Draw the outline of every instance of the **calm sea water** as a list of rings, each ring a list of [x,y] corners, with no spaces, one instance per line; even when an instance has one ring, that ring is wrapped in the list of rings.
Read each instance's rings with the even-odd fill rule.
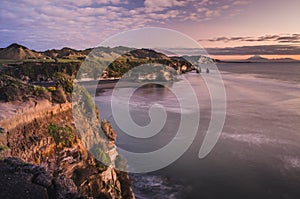
[[[209,96],[202,77],[194,73],[184,75],[194,88],[201,111],[198,133],[189,149],[177,160],[169,166],[154,172],[141,174],[130,174],[134,181],[133,188],[137,198],[215,198],[300,198],[300,105],[299,85],[295,80],[299,74],[300,64],[270,64],[243,64],[224,64],[220,67],[223,71],[234,72],[233,74],[224,73],[223,77],[227,94],[227,113],[226,122],[221,137],[212,152],[204,159],[198,159],[198,153],[208,126],[211,117]],[[111,114],[110,104],[112,89],[106,90],[95,99],[100,110],[102,118],[106,118],[111,121],[113,126],[118,133],[117,142],[118,147],[129,151],[140,152],[148,152],[156,150],[166,145],[175,137],[180,121],[180,108],[177,98],[168,88],[149,86],[137,90],[131,98],[130,103],[131,116],[138,125],[147,125],[150,121],[148,113],[150,106],[155,103],[161,104],[167,110],[167,121],[160,133],[148,139],[139,139],[126,135],[116,124]],[[244,77],[249,73],[265,76],[264,78]],[[294,70],[292,78],[288,78],[286,73],[290,73]],[[288,82],[277,81],[273,79],[292,80]],[[185,95],[186,90],[182,89],[181,94]],[[283,66],[288,72],[282,71]]]

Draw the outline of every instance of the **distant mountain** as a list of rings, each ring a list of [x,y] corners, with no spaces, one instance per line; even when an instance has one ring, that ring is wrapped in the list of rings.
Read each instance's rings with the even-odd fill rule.
[[[247,59],[246,60],[246,61],[251,62],[260,63],[275,62],[298,62],[300,61],[289,58],[286,58],[272,59],[265,58],[261,56],[257,55],[255,55]]]
[[[9,46],[5,48],[0,49],[0,59],[9,59],[16,60],[31,59],[42,58],[46,56],[43,53],[28,49],[27,47],[14,43]]]
[[[55,49],[45,51],[44,54],[45,56],[53,58],[70,58],[68,59],[81,57],[83,58],[89,54],[92,50],[92,49],[81,50],[77,50],[66,47],[63,48],[59,50]]]
[[[270,60],[266,58],[262,57],[258,55],[255,55],[245,60],[252,62],[270,62]]]
[[[273,59],[270,61],[277,62],[300,62],[299,60],[297,60],[289,58],[281,58],[277,59]]]

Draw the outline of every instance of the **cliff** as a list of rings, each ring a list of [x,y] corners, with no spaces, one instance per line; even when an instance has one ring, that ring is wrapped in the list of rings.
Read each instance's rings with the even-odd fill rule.
[[[54,177],[42,167],[40,166],[25,163],[21,160],[17,158],[8,158],[4,160],[0,160],[0,176],[1,174],[0,183],[0,198],[11,199],[27,198],[36,199],[61,198],[83,198],[77,192],[74,186],[69,186],[64,179]]]
[[[115,136],[108,122],[104,121],[102,127],[105,135],[109,135],[109,140],[98,137],[93,145],[89,146],[84,145],[81,139],[91,139],[97,134],[94,130],[93,124],[86,123],[85,132],[80,134],[76,130],[73,118],[72,108],[70,103],[58,104],[52,104],[46,101],[39,101],[33,106],[26,109],[20,106],[16,109],[15,114],[5,117],[0,121],[1,130],[0,137],[0,146],[8,146],[0,152],[3,158],[11,157],[17,157],[28,164],[37,165],[45,170],[44,178],[48,179],[51,183],[44,187],[47,191],[42,193],[47,195],[47,198],[66,198],[66,194],[74,197],[89,198],[135,198],[131,188],[131,181],[126,173],[116,170],[113,166],[118,155],[114,143]],[[95,147],[95,143],[101,146],[102,153],[112,162],[111,166],[107,166],[99,161],[89,152],[88,147]],[[65,195],[61,195],[61,191],[52,190],[55,182],[62,184],[61,189],[66,189]],[[23,163],[17,159],[13,164],[23,165]],[[0,164],[1,165],[8,165],[7,160]],[[35,174],[23,172],[26,175],[30,176]],[[15,179],[10,177],[10,183]]]

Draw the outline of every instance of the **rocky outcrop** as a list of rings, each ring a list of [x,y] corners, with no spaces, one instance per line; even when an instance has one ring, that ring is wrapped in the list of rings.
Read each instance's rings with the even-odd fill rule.
[[[111,59],[111,63],[106,69],[105,77],[111,77],[119,78],[126,74],[132,80],[140,79],[145,80],[171,81],[176,75],[191,71],[192,69],[192,64],[183,58],[169,57],[163,53],[157,52],[151,49],[136,49],[128,52],[116,58]],[[131,70],[136,67],[139,67],[138,70]],[[168,74],[166,78],[164,73]]]
[[[59,199],[74,198],[82,198],[78,192],[75,185],[72,181],[61,178],[55,178],[41,166],[26,163],[21,160],[17,158],[8,158],[4,160],[0,160],[0,176],[1,174],[0,183],[0,198],[11,199],[27,198],[36,199],[61,198]]]
[[[102,151],[112,164],[106,165],[98,160],[91,154],[79,135],[75,127],[71,105],[70,103],[48,106],[42,109],[39,105],[7,119],[0,121],[0,124],[4,130],[1,136],[0,144],[5,145],[10,148],[10,155],[19,158],[23,161],[35,165],[40,165],[45,171],[51,182],[59,181],[67,185],[66,187],[72,190],[71,193],[77,197],[89,198],[135,198],[131,188],[131,181],[126,173],[118,171],[113,167],[115,163],[117,154],[114,143],[112,139],[106,139],[101,143],[101,137],[97,138],[99,142],[95,143]],[[95,135],[94,128],[90,126],[85,133],[87,135]],[[110,128],[103,128],[104,132],[108,129],[110,131],[103,134],[111,135],[112,133]],[[46,195],[48,188],[44,187],[42,194]],[[48,194],[48,198],[57,198],[53,197]],[[29,172],[29,176],[33,175]]]

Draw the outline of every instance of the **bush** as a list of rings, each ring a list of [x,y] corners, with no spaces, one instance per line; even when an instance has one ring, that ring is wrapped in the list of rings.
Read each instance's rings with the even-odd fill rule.
[[[46,99],[50,100],[51,99],[51,95],[46,88],[39,86],[34,86],[26,84],[17,79],[10,76],[4,75],[0,75],[0,101],[15,101],[20,100],[18,101],[26,100],[33,97],[36,98],[42,99]]]
[[[9,148],[8,146],[0,145],[0,152],[6,150],[10,149]]]
[[[98,148],[98,152],[97,150],[98,153],[96,155],[96,159],[97,159],[102,162],[102,163],[106,165],[110,165],[111,164],[111,160],[108,154],[104,152],[101,148]]]
[[[103,145],[99,143],[100,144],[95,144],[90,150],[91,153],[98,161],[107,166],[111,164],[111,159],[108,153],[105,153],[103,147],[104,147]]]
[[[65,93],[72,93],[73,87],[73,82],[72,78],[68,75],[64,73],[58,72],[54,74],[54,79],[57,85],[57,87],[62,87]]]
[[[53,138],[56,145],[57,146],[64,148],[65,147],[71,147],[75,140],[75,137],[73,133],[72,128],[66,125],[67,126],[60,126],[57,124],[50,124],[48,127],[48,131],[49,133]]]
[[[33,86],[33,95],[38,97],[42,99],[52,100],[51,99],[51,95],[45,87],[37,86]]]
[[[50,87],[48,87],[48,91],[51,92],[52,92],[56,91],[56,87],[52,86]]]

